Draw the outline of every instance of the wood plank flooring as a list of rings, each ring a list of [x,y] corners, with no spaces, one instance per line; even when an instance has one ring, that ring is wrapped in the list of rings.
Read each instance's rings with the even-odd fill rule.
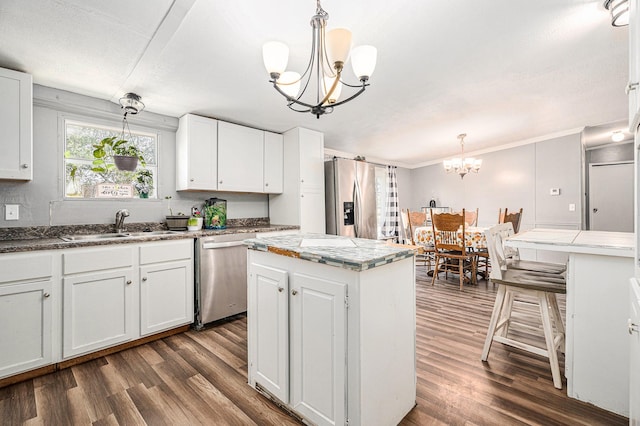
[[[60,371],[0,389],[0,424],[5,425],[252,425],[286,425],[299,423],[247,385],[246,317],[240,317],[199,332],[190,331],[100,358]],[[403,425],[626,425],[628,419],[566,397],[566,381],[562,390],[554,389],[548,363],[544,358],[494,343],[487,363],[481,363],[480,357],[495,295],[495,286],[481,279],[477,286],[467,286],[460,292],[456,276],[450,276],[448,281],[438,280],[433,288],[423,268],[419,266],[417,284],[417,406],[401,421]],[[521,317],[536,325],[537,307],[524,302],[517,304]],[[540,345],[543,338],[530,330],[513,326],[512,332]],[[564,311],[564,299],[559,304]]]

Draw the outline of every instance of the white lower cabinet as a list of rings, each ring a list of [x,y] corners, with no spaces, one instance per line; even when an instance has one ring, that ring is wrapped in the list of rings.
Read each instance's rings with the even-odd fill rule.
[[[194,310],[193,244],[193,240],[181,240],[168,243],[150,243],[140,247],[140,335],[144,336],[193,322]]]
[[[0,259],[0,329],[0,378],[47,365],[52,363],[53,355],[52,333],[53,329],[53,263],[54,255],[49,252],[41,252],[37,254],[5,254]]]
[[[193,321],[193,239],[108,246],[93,248],[71,249],[63,253],[63,358],[66,359],[112,346],[182,325],[189,324]]]
[[[88,273],[76,276],[65,277],[63,281],[63,358],[69,358],[125,342],[136,337],[134,317],[134,299],[133,268],[128,268],[95,273]]]
[[[62,255],[63,275],[63,319],[62,323],[63,339],[62,357],[66,359],[125,342],[137,337],[134,320],[136,300],[135,290],[137,286],[134,282],[134,247],[130,245],[116,245],[93,248],[82,248],[66,250]]]
[[[310,423],[320,425],[397,424],[415,404],[416,394],[415,357],[415,283],[412,258],[366,271],[359,272],[255,250],[248,250],[248,373],[250,385],[276,399]],[[389,294],[389,285],[393,285],[393,294]]]

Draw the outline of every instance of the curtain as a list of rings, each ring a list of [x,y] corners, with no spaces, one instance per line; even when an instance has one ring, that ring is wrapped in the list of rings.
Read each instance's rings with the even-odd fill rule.
[[[388,184],[385,219],[382,228],[382,234],[386,237],[394,237],[396,240],[399,235],[399,208],[397,186],[396,166],[387,166]]]

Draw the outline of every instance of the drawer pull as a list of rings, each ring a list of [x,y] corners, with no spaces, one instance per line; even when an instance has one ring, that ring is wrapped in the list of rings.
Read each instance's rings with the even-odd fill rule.
[[[294,294],[294,296],[298,294],[298,293],[295,289],[291,292],[293,296]]]
[[[132,281],[131,280],[127,280],[126,283],[128,285],[132,284]]]
[[[50,297],[50,293],[46,292],[42,295],[46,298],[49,298]]]
[[[148,281],[147,280],[147,277],[143,277],[142,280],[144,282]]]
[[[282,287],[278,287],[278,292],[283,292],[284,288]]]

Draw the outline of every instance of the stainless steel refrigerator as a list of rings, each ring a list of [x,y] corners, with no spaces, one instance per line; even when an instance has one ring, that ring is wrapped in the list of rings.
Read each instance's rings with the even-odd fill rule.
[[[377,239],[377,215],[375,177],[375,165],[362,161],[338,158],[325,162],[325,171],[326,223],[327,233],[338,235],[372,239]]]

